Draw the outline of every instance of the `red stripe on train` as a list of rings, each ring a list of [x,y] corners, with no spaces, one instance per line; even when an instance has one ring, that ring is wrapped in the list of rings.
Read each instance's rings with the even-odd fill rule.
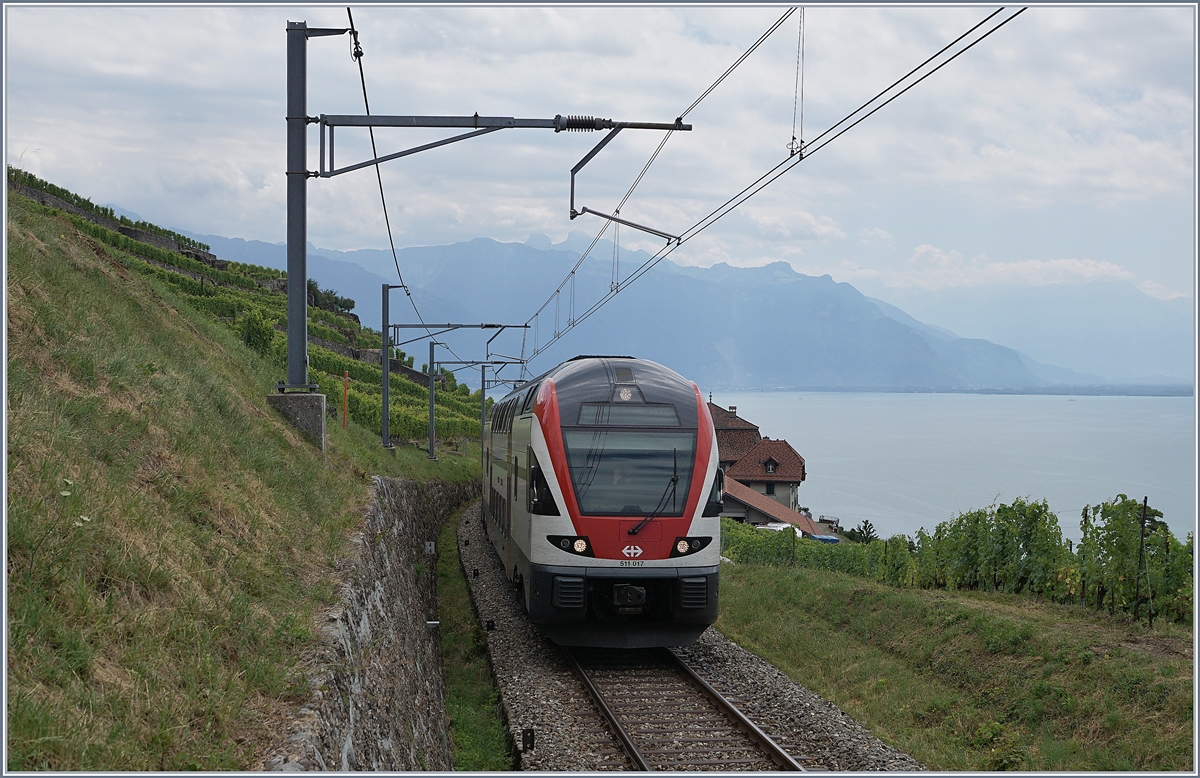
[[[555,386],[553,380],[547,378],[543,381],[535,402],[534,413],[540,424],[550,454],[553,471],[567,503],[565,507],[577,534],[581,534],[576,517],[580,514],[569,473],[561,427],[560,415]]]

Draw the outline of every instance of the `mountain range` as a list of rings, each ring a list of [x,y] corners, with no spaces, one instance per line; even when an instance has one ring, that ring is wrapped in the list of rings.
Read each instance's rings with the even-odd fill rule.
[[[960,336],[950,328],[926,323],[892,303],[867,297],[850,284],[802,274],[783,261],[750,269],[721,263],[708,268],[683,267],[666,259],[529,364],[534,374],[579,353],[628,353],[667,364],[706,388],[898,391],[1061,391],[1175,393],[1191,391],[1193,350],[1191,300],[1156,300],[1129,284],[1026,287],[989,298],[978,290],[958,290],[962,296],[909,294],[921,319],[966,322],[970,329],[997,333],[994,339]],[[484,238],[443,246],[411,247],[392,252],[372,249],[344,252],[308,246],[309,277],[357,302],[355,310],[366,326],[381,326],[381,284],[397,282],[397,265],[425,322],[522,324],[550,296],[591,240],[575,231],[559,245],[538,234],[524,243],[503,243]],[[613,272],[613,243],[602,240],[576,273],[574,312],[580,313],[609,288]],[[183,233],[208,244],[220,258],[286,269],[286,246],[214,235]],[[535,328],[525,332],[527,354],[555,331],[553,301]],[[392,323],[417,321],[402,292],[391,292]],[[508,331],[493,346],[493,352],[520,353],[520,331]],[[644,251],[620,251],[621,276],[650,257]],[[558,302],[558,328],[564,327],[572,312],[566,293]],[[407,347],[421,363],[424,345]]]

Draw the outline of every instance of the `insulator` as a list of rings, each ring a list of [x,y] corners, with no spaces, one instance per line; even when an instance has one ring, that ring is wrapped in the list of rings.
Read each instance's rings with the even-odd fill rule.
[[[595,118],[591,116],[574,116],[572,115],[567,117],[566,128],[569,131],[593,131],[596,129],[595,124]]]

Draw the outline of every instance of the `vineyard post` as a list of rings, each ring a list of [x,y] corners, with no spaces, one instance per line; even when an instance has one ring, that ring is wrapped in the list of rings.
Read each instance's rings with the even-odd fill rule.
[[[1153,604],[1152,587],[1150,577],[1149,565],[1147,563],[1146,570],[1148,597],[1148,626],[1151,630],[1153,626],[1153,614],[1154,616]]]
[[[1143,565],[1145,538],[1145,526],[1148,501],[1148,496],[1144,496],[1141,516],[1140,521],[1140,530],[1139,553],[1137,567],[1137,572],[1135,578],[1135,591],[1134,612],[1135,622],[1138,620],[1140,607],[1140,588],[1141,576]]]
[[[429,343],[429,360],[428,371],[429,389],[428,393],[429,411],[429,444],[428,459],[433,460],[437,459],[435,451],[435,389],[434,385],[435,375],[435,346],[439,344],[432,338]]]
[[[342,422],[343,420],[343,429],[347,428],[348,396],[349,373],[347,369],[344,374],[344,384],[343,407]]]
[[[481,388],[480,392],[481,396],[480,426],[481,432],[481,467],[486,468],[485,438],[486,434],[486,376],[487,364],[480,364],[481,376]]]
[[[389,396],[390,360],[391,353],[390,342],[389,292],[394,286],[384,283],[382,288],[381,363],[382,375],[381,387],[382,395],[381,438],[383,448],[392,449],[389,426],[390,418]]]

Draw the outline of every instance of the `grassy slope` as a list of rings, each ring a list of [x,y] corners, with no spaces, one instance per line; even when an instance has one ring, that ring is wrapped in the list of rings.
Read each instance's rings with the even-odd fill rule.
[[[1045,603],[1022,596],[897,589],[839,573],[752,565],[723,565],[719,628],[731,638],[773,662],[795,680],[831,700],[886,741],[938,770],[1191,770],[1193,766],[1192,634],[1179,626],[1157,622],[1154,630],[1073,607]]]
[[[415,448],[388,455],[364,429],[331,424],[327,461],[265,405],[281,370],[247,349],[227,328],[188,307],[165,285],[130,272],[116,251],[78,233],[63,216],[9,193],[7,444],[8,769],[223,769],[249,766],[256,752],[274,737],[270,724],[306,686],[298,669],[314,614],[336,596],[333,566],[368,494],[368,473],[452,479],[478,477],[478,448],[431,463]]]

